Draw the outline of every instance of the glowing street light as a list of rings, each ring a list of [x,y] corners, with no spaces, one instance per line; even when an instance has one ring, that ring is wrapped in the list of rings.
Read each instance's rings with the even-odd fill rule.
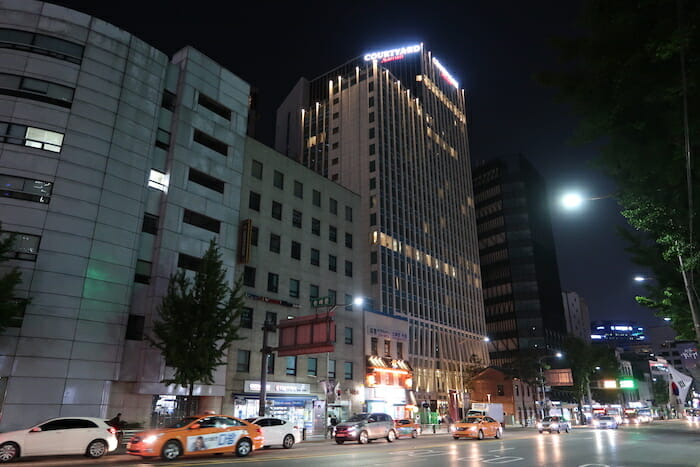
[[[563,196],[561,200],[563,206],[568,209],[572,209],[577,208],[582,204],[584,200],[579,194],[573,193],[568,193]]]

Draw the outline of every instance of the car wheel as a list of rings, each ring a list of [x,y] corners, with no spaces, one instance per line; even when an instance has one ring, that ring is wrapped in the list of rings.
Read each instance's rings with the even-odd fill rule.
[[[342,445],[343,444],[345,440],[340,439],[336,439],[336,443],[340,445]]]
[[[561,433],[560,429],[557,429],[556,433],[559,434]]]
[[[86,452],[86,456],[92,458],[99,458],[103,456],[107,450],[107,446],[104,440],[93,440],[87,447]]]
[[[295,443],[294,435],[288,434],[284,437],[283,442],[283,447],[286,449],[292,448]]]
[[[244,457],[248,455],[252,450],[252,445],[250,439],[244,438],[238,442],[235,452],[238,457]]]
[[[570,432],[570,428],[568,426],[565,428],[565,432],[568,433]]]
[[[500,439],[502,436],[502,432],[501,428],[498,428],[496,431],[495,435],[495,439]]]
[[[367,444],[369,441],[368,433],[365,431],[361,431],[358,437],[358,444]]]
[[[413,430],[411,435],[413,439],[414,438],[417,438],[418,436],[417,430]]]
[[[19,449],[18,445],[12,442],[7,442],[0,445],[0,462],[9,462],[19,457]]]
[[[164,459],[169,460],[173,460],[180,456],[182,452],[181,446],[176,440],[170,440],[166,442],[162,450],[161,455]]]
[[[479,430],[478,434],[478,438],[479,440],[483,440],[484,438],[484,434],[482,430]]]
[[[386,438],[389,443],[393,442],[396,438],[396,434],[394,430],[389,430],[389,433],[387,434],[387,438]]]
[[[455,436],[452,437],[456,440],[457,440],[461,437]]]
[[[544,430],[538,430],[540,434],[542,434]]]

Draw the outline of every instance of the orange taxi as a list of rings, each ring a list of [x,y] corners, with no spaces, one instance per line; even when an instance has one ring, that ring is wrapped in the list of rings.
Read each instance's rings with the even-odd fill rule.
[[[232,452],[241,457],[246,456],[254,450],[261,449],[264,443],[262,432],[259,426],[240,419],[224,415],[205,414],[201,415],[185,417],[167,428],[149,430],[135,434],[129,441],[127,445],[127,453],[145,458],[160,457],[167,460],[172,460],[178,457],[196,455]]]
[[[501,438],[502,434],[502,428],[499,422],[488,416],[469,416],[455,423],[452,428],[452,435],[454,439],[467,438],[472,438],[483,439],[486,437],[493,437],[497,439]]]
[[[412,419],[396,419],[395,422],[396,433],[397,437],[408,436],[414,438],[418,437],[421,433],[421,426]]]

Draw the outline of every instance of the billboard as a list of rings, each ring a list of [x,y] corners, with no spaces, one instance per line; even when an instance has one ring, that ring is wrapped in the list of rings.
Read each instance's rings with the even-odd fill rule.
[[[279,331],[279,345],[276,349],[279,357],[329,352],[333,352],[336,334],[333,310],[281,321],[276,324]]]
[[[545,380],[549,386],[573,386],[573,379],[571,369],[565,368],[567,369],[550,369],[544,371],[545,375]]]

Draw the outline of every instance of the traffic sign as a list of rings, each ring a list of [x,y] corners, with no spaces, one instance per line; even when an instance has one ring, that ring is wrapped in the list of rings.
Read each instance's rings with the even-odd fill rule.
[[[323,296],[325,297],[321,297],[311,298],[311,307],[314,308],[325,306],[331,306],[333,305],[331,296]]]

